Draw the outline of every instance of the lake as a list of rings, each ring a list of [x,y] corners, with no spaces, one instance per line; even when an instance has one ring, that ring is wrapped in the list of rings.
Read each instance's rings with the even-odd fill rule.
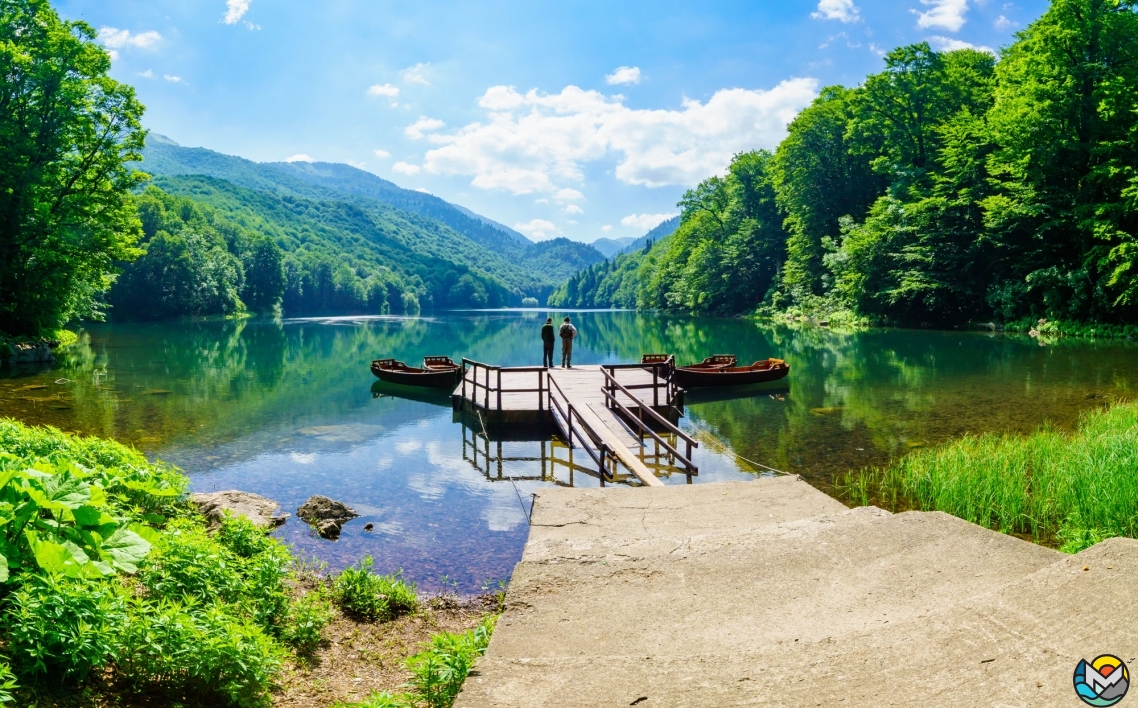
[[[239,488],[271,497],[291,513],[313,493],[344,501],[361,513],[335,542],[318,538],[294,518],[276,532],[299,551],[340,568],[370,554],[384,573],[398,570],[425,589],[471,593],[508,578],[524,547],[532,492],[551,484],[596,486],[596,479],[567,471],[563,446],[554,441],[503,442],[501,478],[494,445],[489,475],[476,432],[456,421],[445,399],[410,400],[387,395],[367,368],[374,357],[393,356],[414,365],[425,355],[442,354],[504,365],[538,365],[541,355],[539,328],[547,311],[451,312],[417,318],[343,317],[237,322],[88,325],[54,366],[0,369],[0,415],[118,440],[183,468],[196,492]],[[1027,337],[975,332],[876,330],[846,333],[817,328],[620,311],[570,312],[580,332],[573,356],[576,364],[631,362],[648,352],[672,352],[682,364],[714,353],[736,353],[744,362],[777,355],[792,367],[787,385],[730,399],[690,392],[681,426],[699,439],[697,482],[752,479],[768,467],[800,475],[830,493],[836,475],[970,432],[1028,432],[1043,424],[1070,429],[1085,410],[1131,396],[1138,377],[1138,348],[1133,343],[1062,340],[1045,344]],[[687,483],[679,472],[665,482]]]

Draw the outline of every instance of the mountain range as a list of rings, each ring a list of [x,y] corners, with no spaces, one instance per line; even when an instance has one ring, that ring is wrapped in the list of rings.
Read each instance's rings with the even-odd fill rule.
[[[533,297],[543,302],[553,289],[581,269],[605,259],[594,247],[562,238],[533,243],[517,231],[433,195],[406,189],[350,165],[318,162],[259,163],[206,149],[184,147],[162,135],[150,134],[139,169],[155,177],[152,184],[169,193],[205,202],[242,224],[259,223],[287,253],[303,248],[334,255],[350,242],[355,255],[373,245],[369,261],[400,274],[438,268],[439,258],[486,281],[486,290],[506,292],[506,300],[492,299],[499,304],[520,304],[523,297]],[[447,297],[437,297],[434,302],[447,302]]]

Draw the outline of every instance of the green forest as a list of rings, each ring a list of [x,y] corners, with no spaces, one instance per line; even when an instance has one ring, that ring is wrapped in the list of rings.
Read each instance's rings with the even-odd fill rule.
[[[996,56],[972,49],[938,52],[923,42],[886,53],[884,69],[856,87],[829,86],[788,126],[788,134],[773,152],[760,150],[737,155],[725,175],[711,177],[683,195],[681,225],[673,235],[639,251],[583,269],[550,297],[550,306],[631,307],[717,315],[748,313],[811,316],[830,320],[914,326],[956,326],[970,321],[1033,322],[1038,320],[1117,324],[1138,322],[1138,16],[1129,0],[1058,0]]]

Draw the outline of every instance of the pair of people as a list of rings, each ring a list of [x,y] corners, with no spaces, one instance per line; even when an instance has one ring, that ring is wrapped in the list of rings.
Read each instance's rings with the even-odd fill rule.
[[[571,368],[572,343],[577,333],[576,328],[572,325],[569,317],[565,317],[558,333],[562,342],[562,368]],[[555,338],[553,322],[552,318],[548,318],[542,329],[543,351],[543,366],[550,369],[553,365],[553,355]]]

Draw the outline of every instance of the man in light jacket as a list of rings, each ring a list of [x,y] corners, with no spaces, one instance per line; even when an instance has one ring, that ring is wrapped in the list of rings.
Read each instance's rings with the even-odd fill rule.
[[[571,368],[571,360],[573,341],[577,334],[577,330],[571,323],[569,317],[565,317],[559,331],[562,343],[562,368]]]

